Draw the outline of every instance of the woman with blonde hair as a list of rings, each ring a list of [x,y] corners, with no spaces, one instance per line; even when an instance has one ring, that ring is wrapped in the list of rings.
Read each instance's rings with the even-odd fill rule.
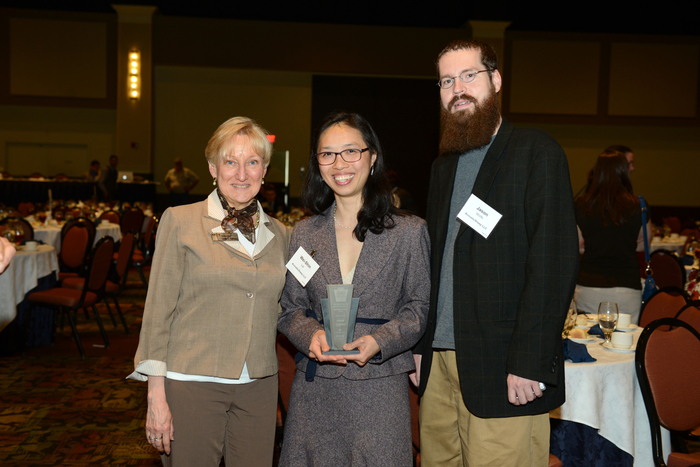
[[[147,440],[161,453],[164,466],[218,466],[223,456],[227,466],[268,466],[272,463],[276,415],[278,365],[275,350],[276,323],[280,308],[279,301],[285,280],[285,263],[288,252],[289,232],[279,221],[265,215],[256,199],[270,161],[272,149],[264,130],[247,117],[235,117],[223,123],[212,136],[205,150],[210,172],[217,186],[205,201],[166,210],[160,222],[139,344],[135,358],[136,370],[129,378],[148,381]]]

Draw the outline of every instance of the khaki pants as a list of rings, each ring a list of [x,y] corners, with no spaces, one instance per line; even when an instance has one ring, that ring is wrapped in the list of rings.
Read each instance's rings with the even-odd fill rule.
[[[422,467],[520,467],[529,466],[544,467],[548,466],[549,450],[549,414],[504,418],[479,418],[470,413],[463,401],[457,370],[455,351],[434,351],[430,375],[426,389],[420,403],[420,429],[421,461]]]
[[[178,381],[165,378],[166,398],[173,417],[174,439],[171,443],[171,455],[161,457],[165,467],[211,466],[218,467],[223,456],[227,467],[246,466],[261,466],[268,467],[272,464],[276,423],[278,381],[277,374],[247,384],[233,385],[205,382]]]

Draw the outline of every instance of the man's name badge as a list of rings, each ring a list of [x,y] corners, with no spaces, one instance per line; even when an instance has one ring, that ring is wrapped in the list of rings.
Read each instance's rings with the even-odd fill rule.
[[[301,246],[298,249],[286,265],[287,268],[304,288],[308,282],[320,267],[306,251]]]
[[[472,194],[458,214],[458,218],[485,238],[487,238],[502,217],[501,214],[473,194]]]

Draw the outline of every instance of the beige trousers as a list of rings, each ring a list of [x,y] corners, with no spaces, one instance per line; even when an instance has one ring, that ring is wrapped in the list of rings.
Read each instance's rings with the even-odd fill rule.
[[[433,359],[428,384],[419,404],[421,467],[527,467],[547,467],[549,455],[549,414],[504,418],[480,418],[470,413],[463,401],[454,351],[433,351]]]

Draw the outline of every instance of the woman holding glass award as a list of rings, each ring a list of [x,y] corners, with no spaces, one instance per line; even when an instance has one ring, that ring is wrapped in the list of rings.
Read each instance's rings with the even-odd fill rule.
[[[412,465],[411,429],[408,373],[415,369],[411,348],[424,333],[429,303],[429,237],[424,220],[397,211],[392,202],[392,188],[387,177],[384,160],[377,136],[367,121],[361,115],[340,112],[326,116],[315,135],[306,183],[302,190],[303,203],[315,216],[295,225],[290,246],[290,257],[302,249],[320,266],[304,286],[289,272],[281,301],[283,310],[277,327],[299,350],[297,369],[292,388],[279,466]],[[327,285],[352,284],[352,298],[359,301],[353,338],[341,348],[360,351],[354,355],[323,354],[331,349],[324,330],[322,300],[330,298]]]
[[[644,250],[641,211],[638,198],[634,195],[629,177],[628,164],[625,155],[618,151],[606,150],[598,157],[591,182],[586,193],[575,201],[581,257],[576,289],[574,298],[580,312],[596,314],[602,301],[616,303],[620,313],[631,314],[631,323],[638,324],[642,290],[636,252]]]

